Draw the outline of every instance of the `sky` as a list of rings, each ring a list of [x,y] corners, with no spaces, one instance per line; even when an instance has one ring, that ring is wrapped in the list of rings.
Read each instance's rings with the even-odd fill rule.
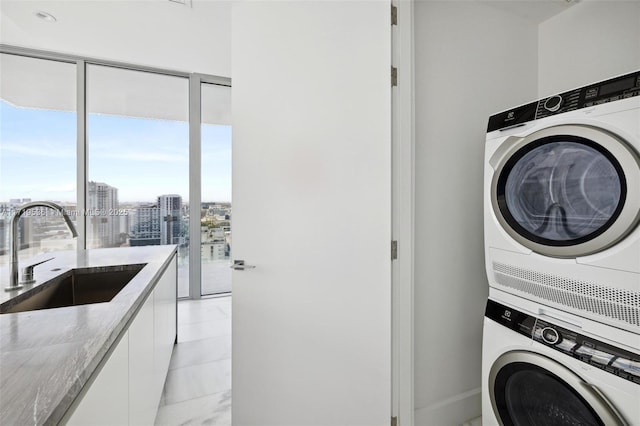
[[[188,126],[186,122],[90,114],[87,122],[88,144],[88,179],[117,187],[120,203],[133,202],[154,202],[159,194],[180,194],[188,202],[189,157]],[[0,100],[0,202],[15,198],[76,202],[76,114],[72,112],[18,108]],[[204,125],[202,129],[202,201],[231,202],[231,126]]]

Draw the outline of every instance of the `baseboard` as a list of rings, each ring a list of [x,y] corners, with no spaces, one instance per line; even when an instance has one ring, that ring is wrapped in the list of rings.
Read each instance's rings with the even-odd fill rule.
[[[478,418],[481,414],[481,388],[477,388],[446,399],[426,407],[416,409],[415,414],[415,426],[431,426],[435,425],[442,426],[458,426],[463,424],[471,419]]]

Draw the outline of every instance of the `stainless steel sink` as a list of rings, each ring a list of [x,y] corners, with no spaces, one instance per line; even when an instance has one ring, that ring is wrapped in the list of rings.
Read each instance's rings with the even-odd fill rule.
[[[73,269],[38,286],[0,305],[0,314],[73,306],[96,303],[109,302],[124,288],[146,264],[134,264],[82,269]]]

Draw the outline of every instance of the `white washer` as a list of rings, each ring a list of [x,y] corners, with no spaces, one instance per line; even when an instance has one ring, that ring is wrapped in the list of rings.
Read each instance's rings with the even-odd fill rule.
[[[518,296],[636,333],[640,332],[640,189],[640,71],[547,98],[494,115],[489,120],[485,151],[484,196],[485,259],[489,285]]]
[[[640,336],[550,308],[492,289],[484,318],[482,382],[482,426],[501,425],[638,425],[640,421]]]

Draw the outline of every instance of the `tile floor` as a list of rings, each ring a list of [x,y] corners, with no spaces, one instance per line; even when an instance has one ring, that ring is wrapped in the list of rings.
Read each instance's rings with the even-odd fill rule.
[[[191,300],[178,301],[178,344],[174,347],[169,370],[155,423],[157,425],[211,425],[222,426],[231,425],[231,296],[224,296]]]
[[[178,302],[178,343],[174,348],[164,390],[156,418],[155,424],[172,426],[183,425],[204,425],[231,426],[231,296],[205,298],[198,300],[182,300]],[[462,426],[481,426],[481,417],[467,422]]]

